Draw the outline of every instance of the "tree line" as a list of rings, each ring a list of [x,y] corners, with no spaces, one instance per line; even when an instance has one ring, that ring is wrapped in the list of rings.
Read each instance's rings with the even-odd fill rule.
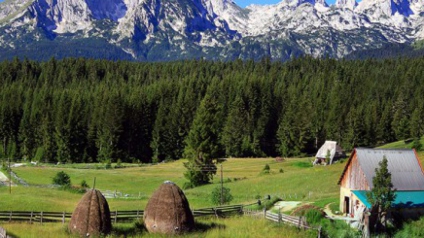
[[[213,158],[232,157],[297,156],[315,152],[325,140],[336,140],[348,151],[357,146],[370,147],[397,140],[421,137],[423,131],[424,105],[424,58],[373,60],[339,60],[304,57],[294,59],[284,63],[264,59],[258,62],[250,61],[215,62],[200,60],[154,63],[143,63],[72,58],[42,62],[16,59],[0,62],[0,157],[15,160],[53,162],[157,162],[191,157],[203,160]],[[204,163],[194,163],[188,166],[209,166]]]

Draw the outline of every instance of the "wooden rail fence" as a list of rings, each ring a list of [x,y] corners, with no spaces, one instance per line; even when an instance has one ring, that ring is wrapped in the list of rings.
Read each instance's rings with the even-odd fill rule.
[[[30,223],[38,222],[36,223],[51,222],[60,222],[64,223],[70,220],[72,213],[64,212],[46,212],[24,211],[0,211],[0,220],[5,221],[27,221]],[[196,209],[192,211],[194,217],[210,216],[214,216],[221,217],[232,214],[241,214],[243,210],[243,205],[233,205],[231,206],[225,206],[209,208]],[[135,210],[131,211],[111,211],[111,221],[115,223],[125,221],[131,220],[138,219],[142,218],[144,214],[144,210]]]
[[[301,229],[316,229],[320,231],[320,227],[312,227],[307,224],[304,217],[292,216],[280,213],[274,213],[270,211],[261,211],[245,209],[243,214],[250,216],[263,217],[269,220],[279,223],[281,223],[281,222],[286,224],[293,225]]]

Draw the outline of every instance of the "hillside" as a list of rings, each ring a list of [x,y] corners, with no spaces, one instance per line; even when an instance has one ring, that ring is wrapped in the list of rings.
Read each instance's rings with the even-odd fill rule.
[[[189,156],[186,152],[195,145],[197,136],[208,137],[215,158],[238,157],[297,157],[315,153],[325,140],[336,140],[345,150],[350,151],[355,147],[372,147],[391,142],[422,135],[420,120],[424,115],[423,58],[410,59],[404,58],[394,60],[338,61],[330,59],[313,59],[308,57],[295,59],[286,63],[272,62],[266,59],[260,62],[244,61],[229,62],[185,61],[162,63],[138,63],[80,59],[52,60],[43,63],[17,59],[0,63],[0,137],[3,142],[0,151],[0,158],[10,158],[14,161],[27,161],[79,163],[99,162],[104,163],[128,162],[145,163],[177,160]],[[202,149],[204,153],[209,153],[208,149]]]

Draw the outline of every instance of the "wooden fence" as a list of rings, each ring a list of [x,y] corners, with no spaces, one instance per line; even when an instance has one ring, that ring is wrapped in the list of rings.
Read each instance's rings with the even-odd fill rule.
[[[304,217],[292,216],[280,213],[274,213],[270,211],[261,211],[245,209],[243,214],[250,216],[262,217],[269,220],[279,223],[283,223],[295,226],[301,229],[316,229],[320,232],[321,228],[319,227],[312,227],[307,224]]]
[[[60,222],[64,223],[70,220],[72,213],[62,212],[45,212],[23,211],[0,211],[0,220],[5,221],[27,221],[30,223],[38,222],[36,223],[51,222]],[[197,209],[192,211],[194,217],[211,216],[223,217],[224,216],[234,214],[241,214],[243,210],[243,205],[233,205],[231,206],[226,206],[209,208]],[[111,221],[115,223],[120,222],[143,218],[144,210],[134,210],[132,211],[111,211]]]

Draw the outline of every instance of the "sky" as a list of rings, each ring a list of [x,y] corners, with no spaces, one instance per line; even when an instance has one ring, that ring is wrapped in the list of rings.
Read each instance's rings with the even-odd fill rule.
[[[259,4],[263,5],[268,4],[275,4],[282,1],[283,0],[234,0],[239,6],[244,8],[245,7],[251,4]],[[335,0],[326,0],[327,4],[334,4]],[[0,2],[3,2],[3,0],[0,0]]]

